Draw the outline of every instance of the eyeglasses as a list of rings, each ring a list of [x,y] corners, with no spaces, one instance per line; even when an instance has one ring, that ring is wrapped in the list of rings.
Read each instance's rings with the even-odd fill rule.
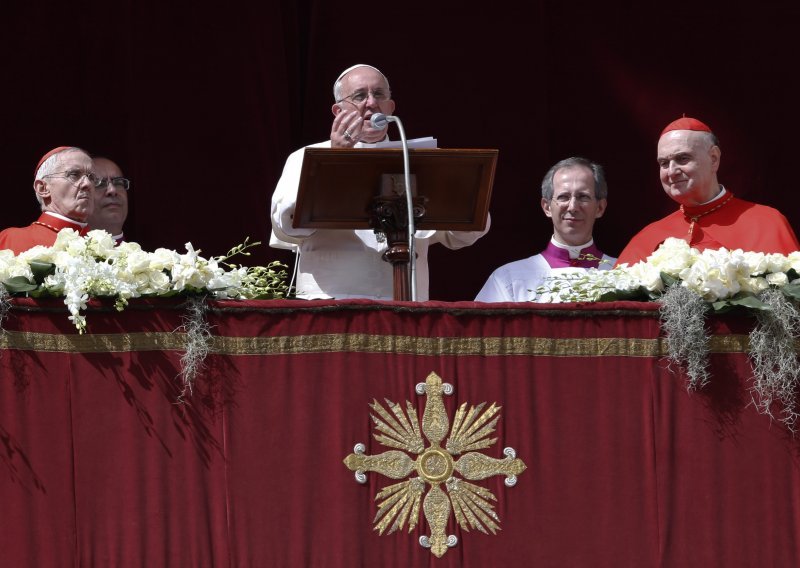
[[[366,101],[370,94],[376,102],[382,102],[390,98],[390,94],[382,89],[370,90],[366,90],[360,89],[351,94],[335,102],[341,102],[346,100],[355,104],[360,104]]]
[[[43,178],[52,177],[60,177],[66,179],[76,186],[77,186],[85,176],[89,182],[96,187],[101,181],[94,172],[77,169],[72,169],[66,171],[53,173],[42,176]]]
[[[594,201],[595,197],[589,194],[577,194],[573,195],[568,193],[563,193],[551,198],[556,202],[561,205],[567,205],[571,202],[573,198],[581,205],[586,205]]]
[[[126,178],[117,176],[118,177],[109,177],[99,178],[97,183],[95,185],[96,189],[103,190],[107,189],[108,185],[110,184],[114,185],[116,189],[128,191],[130,187],[130,180]]]

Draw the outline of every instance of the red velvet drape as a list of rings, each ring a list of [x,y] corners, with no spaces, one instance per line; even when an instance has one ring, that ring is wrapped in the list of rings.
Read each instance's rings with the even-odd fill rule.
[[[798,564],[798,441],[749,405],[750,367],[743,349],[751,320],[721,317],[712,321],[712,384],[701,392],[687,393],[683,372],[666,367],[657,318],[651,305],[630,303],[575,307],[376,302],[212,302],[212,351],[190,397],[177,405],[182,337],[183,307],[167,302],[132,306],[123,314],[98,308],[89,312],[90,334],[75,336],[57,303],[19,302],[6,321],[0,360],[0,545],[7,566],[342,566],[792,566]],[[479,483],[494,492],[501,530],[494,536],[463,530],[450,519],[447,531],[460,539],[440,560],[416,542],[428,529],[423,517],[415,531],[380,536],[372,528],[377,490],[393,482],[373,472],[361,486],[341,461],[360,441],[370,455],[387,450],[372,438],[369,402],[412,402],[421,412],[426,401],[413,390],[433,370],[456,389],[444,402],[451,420],[457,405],[495,402],[502,407],[495,445],[482,452],[498,459],[507,445],[528,465],[515,487],[505,487],[500,476]]]
[[[786,179],[786,165],[794,163],[800,113],[794,112],[800,76],[792,71],[796,65],[795,26],[800,13],[798,2],[751,3],[709,0],[685,9],[666,9],[658,2],[537,0],[516,5],[488,3],[473,11],[458,1],[377,3],[362,12],[321,0],[266,0],[217,3],[141,0],[79,0],[6,3],[0,49],[3,73],[3,206],[0,210],[0,227],[28,225],[38,214],[31,186],[34,165],[47,150],[70,143],[116,159],[133,182],[126,234],[149,250],[162,246],[180,250],[188,240],[209,255],[223,254],[245,238],[266,242],[269,231],[269,199],[290,151],[330,137],[332,84],[340,71],[359,61],[379,66],[390,79],[397,110],[409,137],[435,136],[443,148],[499,148],[491,211],[494,225],[477,244],[455,252],[436,246],[431,251],[431,299],[472,300],[495,267],[542,251],[553,228],[539,206],[541,178],[552,164],[568,156],[582,155],[605,165],[609,184],[609,207],[595,227],[595,242],[614,257],[640,228],[676,208],[661,190],[655,158],[657,137],[664,125],[685,113],[705,120],[721,139],[720,181],[740,197],[778,207],[800,232],[800,214],[793,182]],[[264,245],[246,262],[261,265],[272,259],[292,260],[288,253]]]

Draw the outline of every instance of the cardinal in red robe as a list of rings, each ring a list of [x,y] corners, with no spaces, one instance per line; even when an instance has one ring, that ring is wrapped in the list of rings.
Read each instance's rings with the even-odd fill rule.
[[[94,207],[96,175],[93,171],[92,159],[86,152],[78,148],[61,146],[52,150],[41,158],[35,170],[34,190],[42,210],[40,217],[29,226],[8,228],[0,232],[0,250],[9,249],[18,254],[38,245],[51,246],[55,243],[58,232],[66,228],[71,228],[84,235],[87,229],[87,220]]]
[[[788,254],[800,249],[800,243],[784,215],[775,209],[740,199],[718,182],[717,177],[721,154],[717,138],[706,124],[694,118],[684,117],[670,123],[662,132],[658,144],[658,161],[662,186],[667,194],[680,205],[679,210],[647,226],[634,236],[619,256],[617,265],[625,263],[630,265],[645,260],[669,237],[684,238],[691,246],[700,250],[725,248],[729,250],[741,249],[747,251]]]

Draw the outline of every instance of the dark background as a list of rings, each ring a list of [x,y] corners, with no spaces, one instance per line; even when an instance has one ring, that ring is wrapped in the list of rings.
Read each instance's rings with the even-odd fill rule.
[[[387,74],[408,137],[436,136],[441,147],[500,149],[491,207],[493,223],[490,233],[473,246],[455,252],[439,246],[431,249],[431,299],[472,299],[495,266],[540,252],[553,229],[539,207],[539,183],[553,162],[575,154],[592,158],[606,166],[610,193],[608,211],[595,227],[595,240],[604,251],[615,256],[639,227],[674,210],[659,184],[655,158],[657,136],[665,124],[685,113],[707,122],[720,138],[723,152],[720,181],[741,197],[778,207],[800,230],[800,208],[796,198],[798,67],[797,29],[800,3],[767,1],[756,4],[733,1],[670,3],[652,1],[484,3],[480,9],[461,2],[344,3],[307,0],[211,3],[167,2],[150,0],[5,3],[1,44],[4,110],[0,169],[5,175],[0,227],[27,225],[39,214],[31,186],[35,162],[55,145],[75,145],[116,160],[133,181],[126,235],[150,251],[161,246],[181,250],[189,240],[207,256],[222,254],[246,238],[268,242],[270,197],[288,154],[300,146],[329,138],[333,81],[341,70],[357,62],[375,65]],[[288,253],[261,245],[246,264],[263,264],[274,259],[292,262]]]

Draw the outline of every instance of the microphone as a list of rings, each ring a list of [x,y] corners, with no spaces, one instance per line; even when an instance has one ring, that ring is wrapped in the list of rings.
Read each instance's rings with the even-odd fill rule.
[[[397,122],[397,118],[391,115],[386,115],[382,113],[374,113],[370,119],[371,126],[379,130],[384,130],[388,126],[388,122]]]

